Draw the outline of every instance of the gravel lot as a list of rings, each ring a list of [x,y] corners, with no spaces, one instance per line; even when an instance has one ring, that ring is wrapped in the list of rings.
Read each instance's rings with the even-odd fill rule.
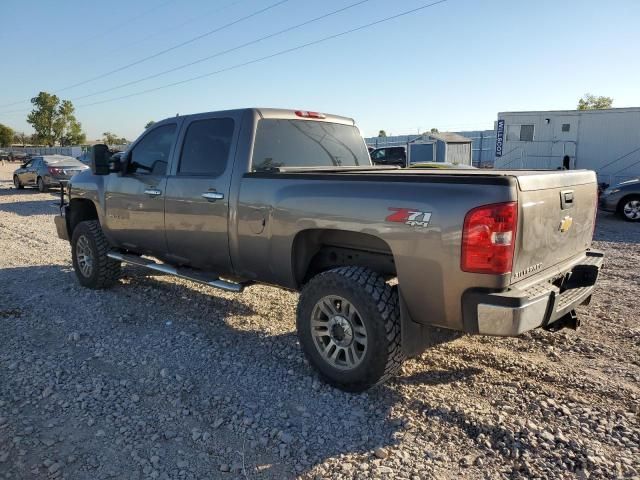
[[[55,195],[11,188],[12,164],[0,169],[0,478],[130,479],[301,478],[638,478],[640,471],[640,313],[639,301],[640,227],[603,213],[598,219],[595,247],[607,251],[607,262],[591,306],[579,309],[583,325],[577,332],[567,330],[553,334],[538,330],[515,339],[461,337],[438,345],[406,364],[399,379],[361,395],[346,394],[322,384],[303,360],[294,331],[295,294],[257,285],[236,296],[185,281],[126,267],[124,279],[112,290],[97,292],[79,288],[71,268],[69,244],[57,238],[52,217],[56,212]]]

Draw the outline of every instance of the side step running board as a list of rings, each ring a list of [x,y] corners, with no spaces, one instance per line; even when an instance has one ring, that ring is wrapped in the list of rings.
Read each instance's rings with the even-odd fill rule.
[[[139,256],[130,254],[124,254],[117,252],[108,252],[107,256],[112,259],[164,273],[200,283],[227,291],[238,293],[242,292],[244,288],[243,284],[226,281],[216,277],[209,277],[196,271],[189,269],[180,269],[167,264],[161,264],[149,259],[143,258]]]

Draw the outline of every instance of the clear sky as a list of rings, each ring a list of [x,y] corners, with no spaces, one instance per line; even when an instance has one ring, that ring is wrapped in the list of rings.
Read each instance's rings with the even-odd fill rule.
[[[0,37],[3,47],[0,68],[0,105],[27,100],[21,104],[0,107],[0,121],[19,131],[31,132],[25,119],[30,107],[28,100],[43,89],[73,101],[89,139],[98,139],[106,130],[133,140],[149,121],[181,114],[253,106],[297,108],[353,116],[366,137],[385,129],[388,134],[406,134],[437,127],[442,131],[492,128],[498,111],[564,109],[575,108],[578,98],[586,92],[614,97],[614,107],[640,106],[640,27],[640,0],[541,0],[449,0],[420,12],[287,54],[166,89],[96,105],[87,104],[137,92],[240,64],[427,4],[429,0],[372,0],[304,27],[166,75],[95,96],[79,98],[241,45],[351,4],[358,0],[291,0],[192,43],[110,75],[105,74],[268,7],[278,0],[93,0],[2,0]],[[60,90],[95,77],[100,78],[74,88]]]

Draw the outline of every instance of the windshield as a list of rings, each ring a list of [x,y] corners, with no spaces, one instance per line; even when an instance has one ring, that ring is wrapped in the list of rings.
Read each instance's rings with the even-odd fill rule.
[[[334,123],[299,120],[271,119],[264,119],[259,122],[256,134],[253,157],[253,171],[266,171],[279,167],[357,166],[371,164],[368,151],[358,129],[354,126]]]

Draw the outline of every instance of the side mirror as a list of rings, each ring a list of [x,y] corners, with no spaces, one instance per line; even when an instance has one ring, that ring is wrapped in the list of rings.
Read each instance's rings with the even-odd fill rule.
[[[91,157],[90,166],[91,170],[94,175],[107,175],[110,173],[109,166],[109,161],[111,154],[107,145],[103,144],[95,144],[91,149]]]
[[[123,154],[119,153],[111,156],[108,162],[109,166],[109,173],[117,173],[121,174],[124,173],[125,167],[125,159],[123,158]]]

